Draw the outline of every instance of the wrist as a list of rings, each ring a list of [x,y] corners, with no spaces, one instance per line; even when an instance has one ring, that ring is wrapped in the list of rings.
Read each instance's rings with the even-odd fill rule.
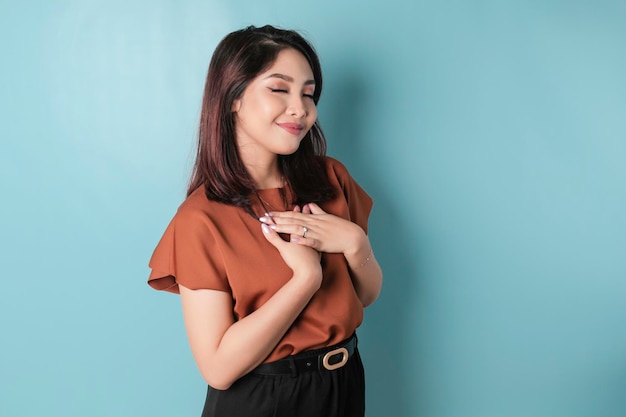
[[[373,251],[370,247],[370,249],[366,257],[362,258],[362,260],[357,264],[351,263],[349,262],[350,267],[353,271],[354,270],[364,267],[373,257]]]
[[[322,275],[321,264],[320,267],[315,269],[307,270],[294,271],[292,278],[294,281],[303,283],[307,288],[313,291],[317,291],[321,285],[322,279],[323,273]]]
[[[357,269],[364,266],[371,258],[373,255],[372,249],[368,239],[364,232],[362,232],[362,237],[354,243],[349,251],[344,252],[344,255],[351,269]]]
[[[347,247],[343,252],[344,256],[349,260],[357,258],[365,252],[369,252],[370,249],[369,240],[365,233],[359,226],[355,224],[354,231],[350,239],[348,239]]]

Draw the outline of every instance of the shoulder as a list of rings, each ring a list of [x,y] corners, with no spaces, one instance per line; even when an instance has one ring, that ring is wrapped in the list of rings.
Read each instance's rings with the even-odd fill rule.
[[[345,166],[339,161],[330,157],[325,157],[325,161],[328,175],[330,181],[333,186],[337,188],[339,192],[335,199],[322,207],[327,211],[350,220],[359,225],[363,230],[367,232],[367,222],[373,203],[372,199],[350,174]]]
[[[325,165],[326,165],[327,169],[331,169],[334,171],[346,172],[347,174],[347,169],[343,163],[338,160],[334,158],[329,156],[324,156],[326,157],[323,157]]]
[[[215,289],[224,291],[228,290],[221,258],[217,213],[220,213],[219,203],[209,201],[204,194],[203,190],[196,190],[183,201],[171,221],[154,251],[149,263],[152,270],[149,279],[150,284],[153,288],[178,293],[178,282],[187,288],[198,289]]]
[[[324,160],[326,167],[327,173],[330,179],[337,179],[341,183],[343,183],[351,178],[351,177],[347,169],[343,163],[336,159],[328,156],[325,156]]]
[[[178,210],[185,210],[189,209],[194,210],[200,209],[200,210],[209,208],[213,205],[217,203],[208,199],[203,186],[200,186],[190,193],[180,206]]]
[[[348,200],[353,200],[358,199],[371,206],[371,199],[367,193],[363,189],[350,173],[344,164],[338,160],[331,157],[325,157],[326,168],[329,179],[332,184],[340,189]]]
[[[206,195],[203,187],[199,187],[190,194],[180,205],[174,217],[177,227],[185,227],[194,228],[203,225],[211,224],[213,219],[221,213],[225,214],[224,204],[209,200]]]

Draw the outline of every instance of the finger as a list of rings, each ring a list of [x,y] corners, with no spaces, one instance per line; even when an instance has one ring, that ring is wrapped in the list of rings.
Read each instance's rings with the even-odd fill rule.
[[[310,203],[305,206],[309,208],[309,209],[312,214],[325,214],[326,212],[319,207],[316,203]]]
[[[290,242],[296,243],[300,243],[303,238],[300,236],[299,235],[291,234],[290,237]]]
[[[317,250],[319,242],[315,239],[307,237],[308,238],[303,238],[302,236],[298,235],[290,235],[290,242],[309,247]]]
[[[278,235],[278,233],[265,223],[262,223],[261,226],[263,234],[268,241],[275,247],[280,250],[281,246],[287,243]]]
[[[280,218],[281,219],[297,219],[302,218],[303,214],[299,211],[293,210],[292,211],[288,211],[280,212],[273,211],[268,213],[268,216],[275,220]]]
[[[311,230],[305,226],[298,226],[297,231],[290,234],[290,242],[296,243],[302,245],[310,247],[317,250],[319,244],[318,240],[311,236]],[[275,226],[273,225],[269,227],[273,229],[279,229],[282,227],[278,225]],[[293,229],[293,226],[289,226],[289,228]]]
[[[300,213],[301,211],[300,207],[297,205],[296,205],[293,210],[293,212]]]
[[[306,214],[311,214],[311,210],[310,209],[309,204],[307,204],[303,206],[303,208],[302,212]]]
[[[267,226],[278,233],[288,234],[294,236],[298,236],[303,238],[310,237],[311,233],[311,229],[301,224],[273,224]]]
[[[306,224],[310,216],[305,214],[289,211],[291,212],[271,213],[270,212],[270,216],[263,216],[260,220],[267,224],[281,224],[301,225]],[[268,221],[267,217],[271,218],[271,223]]]
[[[271,225],[274,224],[274,221],[272,217],[268,214],[259,218],[259,221],[265,224]]]

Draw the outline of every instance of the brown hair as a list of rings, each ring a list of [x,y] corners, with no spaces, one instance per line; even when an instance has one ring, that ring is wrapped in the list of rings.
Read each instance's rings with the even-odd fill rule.
[[[322,89],[322,76],[319,60],[312,46],[295,31],[279,29],[268,25],[260,28],[252,26],[228,34],[217,46],[210,63],[205,86],[200,121],[196,159],[186,195],[203,185],[208,199],[248,209],[252,206],[250,198],[257,188],[241,160],[235,138],[235,120],[232,108],[234,101],[241,96],[251,80],[272,65],[281,49],[293,48],[303,54],[311,67],[315,82],[314,101],[317,105]],[[301,142],[297,151],[290,155],[278,155],[279,169],[293,192],[295,204],[326,201],[334,197],[335,192],[329,181],[325,166],[326,140],[317,120]]]

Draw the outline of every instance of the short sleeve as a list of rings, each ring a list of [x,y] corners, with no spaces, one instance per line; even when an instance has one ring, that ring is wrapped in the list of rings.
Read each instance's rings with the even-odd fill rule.
[[[175,293],[179,293],[178,283],[190,289],[210,289],[230,292],[229,286],[220,252],[215,240],[210,219],[203,211],[196,209],[185,209],[181,208],[170,223],[152,255],[149,266],[152,270],[147,283],[154,289]]]
[[[332,158],[328,158],[330,167],[334,175],[337,179],[342,190],[347,203],[351,222],[358,224],[367,234],[368,230],[368,221],[373,205],[373,200],[367,193],[354,179],[343,164]]]

